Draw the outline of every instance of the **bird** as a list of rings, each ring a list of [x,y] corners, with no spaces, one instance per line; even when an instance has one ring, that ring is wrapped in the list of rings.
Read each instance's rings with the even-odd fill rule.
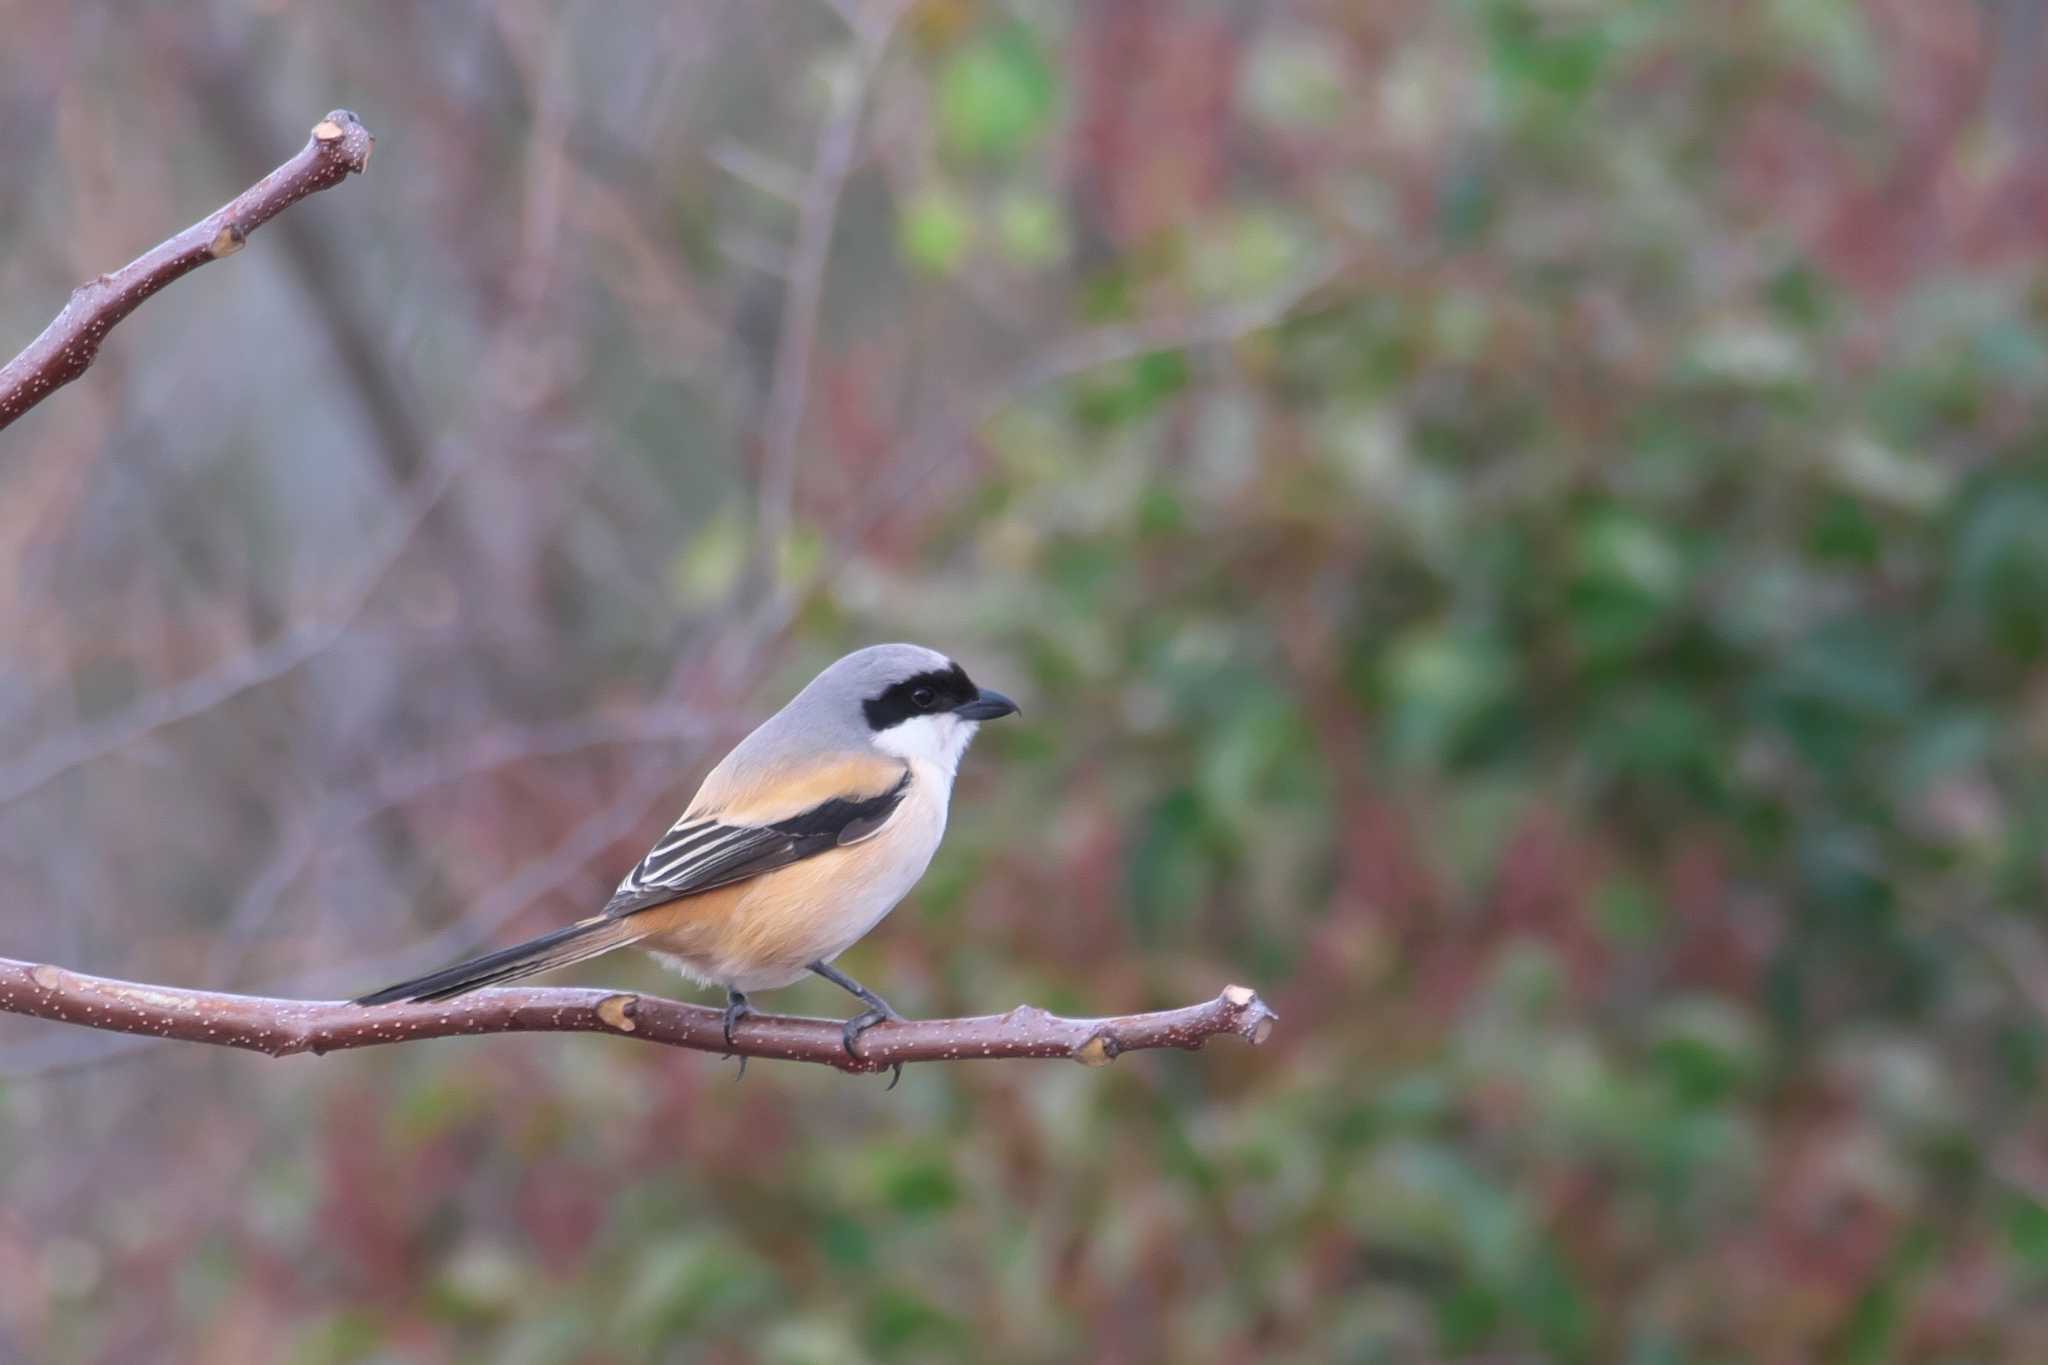
[[[630,945],[652,952],[691,980],[726,992],[722,1029],[729,1049],[757,991],[778,990],[814,974],[842,988],[865,1006],[841,1027],[844,1050],[857,1060],[861,1033],[879,1022],[902,1018],[886,1000],[834,966],[834,960],[876,926],[922,878],[944,835],[955,772],[982,723],[1019,712],[1010,697],[974,683],[959,662],[924,646],[894,642],[858,649],[831,664],[712,768],[683,813],[623,879],[601,912],[521,943],[358,997],[357,1006],[441,1000],[582,961]]]

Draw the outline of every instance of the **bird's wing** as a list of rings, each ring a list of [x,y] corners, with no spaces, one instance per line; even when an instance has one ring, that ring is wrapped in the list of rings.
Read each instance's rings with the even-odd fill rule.
[[[624,881],[606,906],[604,914],[616,918],[753,877],[833,849],[857,843],[878,833],[903,800],[911,780],[908,768],[900,768],[892,786],[876,794],[831,796],[792,816],[766,824],[736,823],[687,815],[670,829]]]

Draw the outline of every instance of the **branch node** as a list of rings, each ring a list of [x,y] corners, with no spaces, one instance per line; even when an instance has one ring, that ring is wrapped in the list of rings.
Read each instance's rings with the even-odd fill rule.
[[[246,244],[247,234],[239,223],[231,219],[223,224],[210,244],[211,255],[217,259],[231,255],[240,250]]]
[[[1119,1050],[1116,1041],[1105,1033],[1097,1032],[1073,1052],[1073,1059],[1083,1065],[1092,1068],[1106,1066],[1114,1060]]]
[[[615,1030],[625,1033],[635,1032],[637,1028],[635,1017],[638,996],[623,993],[608,996],[598,1003],[596,1011],[601,1020]]]

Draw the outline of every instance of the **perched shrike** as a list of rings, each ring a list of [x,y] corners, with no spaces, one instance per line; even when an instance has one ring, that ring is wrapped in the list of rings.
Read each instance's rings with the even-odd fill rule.
[[[1009,697],[975,686],[961,666],[935,651],[909,644],[886,644],[855,651],[834,663],[737,746],[709,773],[687,810],[622,882],[601,913],[525,942],[361,997],[358,1005],[443,999],[634,945],[653,952],[696,981],[726,990],[725,1037],[751,1012],[749,993],[787,986],[813,973],[849,991],[867,1007],[843,1026],[844,1045],[851,1056],[864,1029],[898,1015],[883,999],[831,965],[834,959],[870,931],[922,877],[942,837],[956,768],[982,722],[1017,712]]]

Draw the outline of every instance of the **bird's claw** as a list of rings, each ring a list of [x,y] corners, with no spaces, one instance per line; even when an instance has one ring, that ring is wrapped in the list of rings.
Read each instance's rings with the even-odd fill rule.
[[[755,1011],[744,995],[737,991],[728,991],[728,1002],[723,1015],[722,1026],[723,1034],[728,1050],[726,1055],[731,1056],[735,1041],[735,1028],[741,1021],[754,1016]],[[748,1059],[746,1055],[740,1054],[735,1083],[743,1079]]]
[[[724,1041],[730,1050],[735,1044],[735,1029],[738,1023],[755,1015],[755,1011],[743,993],[730,990],[722,1021]]]
[[[901,1016],[887,1006],[876,1006],[845,1021],[842,1028],[843,1046],[848,1056],[857,1060],[864,1060],[856,1042],[866,1030],[885,1021],[901,1022]],[[900,1081],[903,1063],[899,1061],[891,1065],[892,1078],[887,1090],[893,1090]]]

